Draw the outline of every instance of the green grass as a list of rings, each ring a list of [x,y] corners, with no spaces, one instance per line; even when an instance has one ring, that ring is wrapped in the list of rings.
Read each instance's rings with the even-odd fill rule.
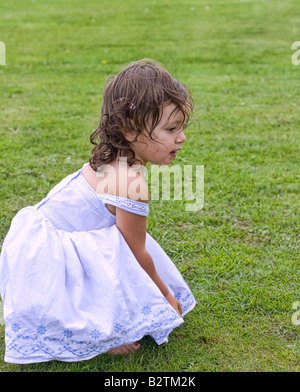
[[[12,218],[21,207],[38,202],[63,177],[76,170],[88,160],[90,151],[89,136],[98,123],[103,83],[108,74],[118,72],[124,64],[143,57],[155,58],[193,91],[195,104],[194,117],[201,124],[191,126],[187,132],[188,139],[174,164],[205,165],[205,204],[202,211],[186,213],[184,201],[152,201],[147,230],[162,246],[171,257],[189,284],[198,302],[196,308],[186,316],[184,324],[171,333],[168,345],[158,346],[149,338],[143,338],[141,349],[128,357],[114,357],[104,354],[87,361],[72,363],[53,362],[28,365],[12,365],[4,362],[4,328],[0,325],[0,370],[17,372],[84,371],[144,371],[213,372],[236,371],[292,372],[299,371],[299,326],[292,324],[293,303],[300,300],[298,243],[299,223],[299,103],[300,67],[291,63],[291,44],[300,39],[300,20],[297,0],[283,1],[170,1],[146,1],[46,0],[42,2],[17,0],[0,4],[0,40],[6,43],[6,66],[0,66],[1,112],[0,136],[1,154],[0,186],[1,214],[0,239],[4,238]]]

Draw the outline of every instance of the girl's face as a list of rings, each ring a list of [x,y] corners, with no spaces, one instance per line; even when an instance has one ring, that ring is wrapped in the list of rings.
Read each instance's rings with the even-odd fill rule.
[[[149,162],[159,165],[168,165],[176,156],[177,151],[181,150],[181,145],[186,139],[183,129],[184,119],[184,114],[180,111],[176,111],[176,106],[173,104],[165,104],[163,107],[163,112],[161,120],[154,129],[152,133],[152,140],[145,131],[137,137],[137,139],[132,143],[136,158],[140,160],[144,165]]]

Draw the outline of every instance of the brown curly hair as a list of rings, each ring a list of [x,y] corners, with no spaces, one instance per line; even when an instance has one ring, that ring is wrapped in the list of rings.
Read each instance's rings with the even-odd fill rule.
[[[192,107],[192,99],[190,91],[181,83],[175,79],[163,68],[156,62],[150,59],[144,59],[131,63],[116,76],[110,76],[106,81],[104,87],[100,123],[96,130],[91,134],[90,139],[91,143],[95,145],[92,151],[89,161],[91,167],[96,171],[100,165],[111,163],[120,154],[125,155],[130,166],[136,162],[135,155],[130,142],[125,137],[125,130],[132,132],[136,135],[136,139],[145,129],[151,139],[152,132],[161,119],[162,113],[162,108],[165,103],[173,103],[176,107],[176,112],[181,111],[184,116],[184,123],[187,124]]]

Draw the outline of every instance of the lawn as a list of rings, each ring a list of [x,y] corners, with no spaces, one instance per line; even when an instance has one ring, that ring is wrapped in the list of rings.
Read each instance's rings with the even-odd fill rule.
[[[77,170],[88,160],[91,148],[89,135],[98,124],[103,83],[109,74],[116,73],[129,62],[146,57],[155,59],[192,90],[195,104],[192,123],[187,131],[187,141],[173,164],[188,165],[204,165],[205,201],[203,210],[187,212],[185,200],[152,200],[147,230],[165,249],[184,276],[195,296],[198,305],[185,318],[185,323],[171,333],[168,345],[157,346],[148,336],[141,341],[141,349],[126,357],[104,354],[87,361],[72,363],[54,362],[26,365],[13,365],[4,362],[4,326],[0,324],[0,370],[14,372],[95,372],[156,372],[298,372],[300,355],[300,325],[292,321],[294,303],[300,301],[299,280],[299,117],[300,65],[292,65],[292,43],[300,40],[299,1],[167,0],[154,1],[112,0],[56,0],[34,1],[14,0],[0,4],[0,40],[6,45],[6,66],[0,65],[1,116],[0,133],[1,159],[0,184],[1,244],[15,213],[24,206],[35,204],[66,175]]]

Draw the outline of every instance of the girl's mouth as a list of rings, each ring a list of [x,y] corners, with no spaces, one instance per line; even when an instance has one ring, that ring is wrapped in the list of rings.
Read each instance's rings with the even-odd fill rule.
[[[177,151],[178,151],[182,148],[178,148],[178,149],[172,151],[168,154],[173,158],[175,158],[177,153]]]

